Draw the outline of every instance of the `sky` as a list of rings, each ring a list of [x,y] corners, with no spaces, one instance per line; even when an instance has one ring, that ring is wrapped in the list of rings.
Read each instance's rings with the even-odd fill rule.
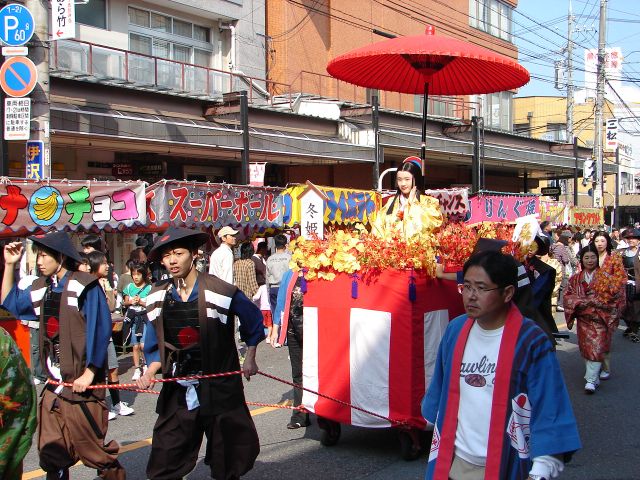
[[[532,78],[529,84],[519,89],[517,96],[536,96],[541,95],[564,96],[567,92],[554,89],[554,62],[567,57],[563,50],[567,44],[567,17],[569,6],[569,0],[519,0],[518,6],[513,15],[513,26],[514,42],[519,48],[519,62],[529,70]],[[629,101],[640,102],[640,0],[608,0],[607,17],[607,47],[621,47],[623,56],[623,70],[622,95]],[[575,18],[574,49],[573,61],[575,70],[573,76],[575,86],[579,89],[584,87],[584,48],[598,48],[599,9],[601,0],[571,0]]]

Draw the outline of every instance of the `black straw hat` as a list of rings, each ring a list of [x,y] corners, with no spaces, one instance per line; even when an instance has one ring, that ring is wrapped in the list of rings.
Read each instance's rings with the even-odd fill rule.
[[[201,231],[184,228],[174,227],[170,227],[165,233],[159,236],[156,240],[147,257],[149,261],[158,261],[162,251],[166,247],[170,245],[176,246],[181,245],[192,247],[197,247],[207,242],[209,238],[208,234]]]
[[[66,232],[60,231],[62,232],[54,232],[43,235],[30,236],[29,239],[38,246],[42,246],[48,249],[59,253],[78,262],[82,262],[83,260],[79,253],[74,246],[69,236]]]

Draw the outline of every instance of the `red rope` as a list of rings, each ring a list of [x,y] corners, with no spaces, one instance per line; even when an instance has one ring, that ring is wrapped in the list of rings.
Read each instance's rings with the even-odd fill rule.
[[[283,379],[258,370],[258,374],[276,381],[283,383],[292,387],[306,391],[344,406],[387,421],[397,426],[407,426],[406,422],[399,421],[356,406],[350,403],[293,383]],[[230,372],[196,375],[181,377],[152,379],[151,383],[167,383],[171,382],[207,379],[236,375],[244,373],[241,371],[232,371]],[[136,383],[129,383],[127,384],[99,384],[87,386],[87,389],[117,389],[142,393],[160,394],[159,392],[148,389],[139,389]],[[298,410],[305,411],[304,407],[294,407],[277,404],[265,404],[253,402],[245,402],[250,405]],[[48,379],[47,383],[54,385],[61,385],[65,387],[72,388],[74,384]]]

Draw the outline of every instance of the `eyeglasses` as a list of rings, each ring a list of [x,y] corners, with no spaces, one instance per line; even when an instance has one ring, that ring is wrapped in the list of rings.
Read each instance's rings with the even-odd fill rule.
[[[470,284],[458,284],[458,292],[463,295],[466,294],[471,295],[475,295],[477,296],[492,291],[504,288],[500,286],[493,288],[487,288],[475,287]]]

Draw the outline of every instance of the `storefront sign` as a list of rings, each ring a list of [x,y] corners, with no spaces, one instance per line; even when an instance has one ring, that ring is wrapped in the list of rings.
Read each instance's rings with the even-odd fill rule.
[[[539,214],[540,208],[539,197],[535,195],[488,195],[480,194],[470,199],[471,215],[468,223],[473,224],[484,222],[514,221],[518,218],[528,215]]]
[[[26,150],[25,154],[26,160],[26,179],[39,180],[44,179],[45,156],[45,149],[43,141],[28,141],[26,144]]]
[[[34,182],[15,179],[0,184],[0,234],[9,230],[14,232],[23,228],[29,231],[40,229],[47,230],[55,228],[59,230],[66,229],[75,230],[79,228],[87,229],[96,226],[100,228],[116,228],[120,226],[132,226],[137,223],[142,224],[146,222],[146,211],[144,182],[126,182],[118,183],[82,181],[61,181],[51,180]]]
[[[325,203],[327,196],[309,181],[307,182],[308,188],[297,198],[300,202],[301,212],[301,233],[303,237],[310,240],[317,239],[324,240],[324,226],[323,215],[325,207]]]
[[[75,20],[75,5],[73,0],[51,0],[51,19],[50,34],[54,41],[55,40],[74,38],[76,29]]]
[[[264,179],[265,173],[266,163],[249,163],[249,169],[250,185],[255,186],[264,186]]]
[[[273,187],[259,187],[172,181],[164,181],[151,185],[147,190],[147,196],[149,221],[159,226],[178,225],[219,228],[223,226],[250,226],[254,228],[276,228],[282,226],[282,200],[280,196],[281,189]]]
[[[134,175],[134,169],[133,164],[129,163],[115,163],[111,165],[112,171],[112,175],[116,177],[130,177]]]
[[[570,218],[569,222],[571,225],[591,227],[602,225],[604,225],[604,212],[602,208],[576,207],[571,207],[570,212]]]
[[[324,223],[344,224],[369,223],[371,218],[381,205],[381,194],[372,191],[324,187],[316,187],[327,196],[324,211]],[[282,194],[284,212],[283,221],[286,226],[300,225],[301,220],[301,206],[298,198],[307,187],[307,185],[297,185],[286,189]]]

